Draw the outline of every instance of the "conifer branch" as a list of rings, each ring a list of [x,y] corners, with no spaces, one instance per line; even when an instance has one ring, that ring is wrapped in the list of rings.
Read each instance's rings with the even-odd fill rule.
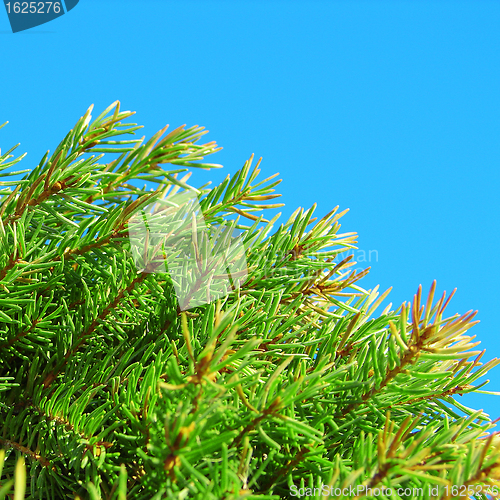
[[[248,496],[257,499],[290,498],[293,486],[312,498],[316,487],[424,487],[455,484],[500,488],[500,445],[489,415],[462,406],[456,396],[479,391],[487,382],[477,380],[500,363],[496,358],[482,363],[485,353],[468,331],[477,323],[475,311],[447,318],[443,315],[454,293],[437,297],[435,281],[424,301],[420,286],[411,303],[392,311],[392,304],[375,314],[389,293],[363,289],[359,282],[370,269],[359,271],[345,251],[355,249],[356,233],[340,233],[338,206],[324,216],[315,217],[316,206],[298,209],[282,224],[279,215],[264,218],[265,210],[279,208],[276,174],[259,181],[261,160],[251,156],[238,171],[213,188],[191,186],[192,169],[219,167],[204,158],[220,149],[215,142],[198,143],[207,131],[200,127],[163,128],[149,140],[129,138],[141,127],[123,121],[134,115],[115,102],[93,120],[90,107],[51,154],[47,152],[34,169],[21,171],[22,180],[1,182],[0,204],[0,448],[0,482],[25,470],[15,455],[29,457],[32,469],[25,480],[31,498],[96,498],[149,500],[154,493],[178,500],[187,496],[215,500]],[[132,231],[138,213],[147,224],[143,240],[133,242]],[[0,156],[0,172],[24,159],[11,157],[12,149]],[[238,239],[228,239],[222,229],[241,231]],[[236,269],[231,258],[244,255],[246,263]],[[191,208],[182,206],[182,196],[194,202]],[[139,180],[155,188],[136,187]],[[179,250],[174,247],[177,240],[186,244]],[[169,224],[173,213],[179,220]]]

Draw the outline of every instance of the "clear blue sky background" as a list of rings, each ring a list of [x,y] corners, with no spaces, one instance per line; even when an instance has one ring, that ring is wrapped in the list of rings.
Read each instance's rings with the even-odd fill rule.
[[[500,357],[499,285],[500,87],[500,2],[483,0],[463,1],[224,1],[82,0],[71,12],[50,23],[12,35],[6,13],[0,8],[0,45],[1,63],[0,122],[11,121],[0,133],[2,151],[20,141],[22,151],[29,151],[23,167],[34,167],[47,148],[53,149],[92,102],[98,113],[118,98],[124,109],[137,110],[136,121],[145,125],[144,133],[149,136],[165,125],[204,125],[210,132],[205,139],[217,141],[225,149],[211,159],[224,165],[224,171],[195,173],[191,183],[201,186],[208,178],[217,181],[239,169],[252,152],[262,159],[263,176],[281,172],[285,218],[298,206],[309,207],[316,201],[320,217],[337,205],[351,210],[343,219],[343,230],[359,232],[359,249],[372,252],[371,273],[361,283],[366,288],[394,286],[390,298],[395,307],[411,299],[421,283],[426,293],[435,278],[440,292],[459,288],[447,311],[451,314],[478,309],[481,323],[472,329],[487,350],[485,358]],[[500,417],[500,396],[459,397],[461,403],[486,410],[493,418]],[[500,391],[500,368],[490,373],[490,390]]]

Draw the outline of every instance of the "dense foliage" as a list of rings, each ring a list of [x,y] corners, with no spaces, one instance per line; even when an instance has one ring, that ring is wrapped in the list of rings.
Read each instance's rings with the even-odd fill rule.
[[[356,283],[366,272],[356,273],[348,250],[354,248],[356,234],[340,234],[337,209],[319,220],[313,218],[314,208],[296,211],[287,222],[276,227],[278,216],[267,222],[262,215],[274,197],[275,176],[258,182],[259,166],[251,157],[240,171],[217,187],[196,189],[187,184],[191,168],[218,167],[201,161],[217,149],[216,143],[198,144],[204,129],[181,127],[167,134],[166,127],[148,141],[126,138],[140,127],[122,122],[134,113],[121,112],[117,101],[91,123],[90,108],[51,155],[47,153],[33,170],[24,170],[22,180],[7,181],[7,169],[19,161],[9,151],[0,157],[4,177],[0,194],[0,449],[0,499],[12,494],[15,475],[17,498],[22,498],[25,483],[27,498],[154,499],[259,499],[330,496],[334,498],[447,498],[467,491],[480,499],[500,485],[500,447],[487,414],[462,407],[454,396],[479,389],[473,383],[499,361],[479,362],[483,355],[467,332],[475,323],[473,313],[448,317],[444,313],[451,296],[435,297],[435,282],[426,299],[419,288],[411,304],[373,314],[389,292],[366,291]],[[213,232],[224,223],[241,232],[247,265],[242,279],[213,301],[190,308],[180,307],[172,275],[155,267],[161,261],[153,255],[138,268],[129,237],[131,218],[153,204],[166,210],[175,194],[194,192],[206,225]],[[204,281],[185,275],[190,287],[211,287],[210,258],[200,259],[199,232],[191,219],[184,217],[192,231],[191,251]],[[154,208],[150,217],[161,217],[162,209]],[[137,187],[144,180],[156,190]]]

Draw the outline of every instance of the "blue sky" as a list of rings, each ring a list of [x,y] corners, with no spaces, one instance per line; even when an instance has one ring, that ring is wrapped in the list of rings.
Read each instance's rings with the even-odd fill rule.
[[[192,183],[199,186],[210,179],[216,182],[239,169],[250,155],[262,156],[262,176],[280,172],[284,220],[297,208],[318,204],[317,214],[323,216],[336,205],[351,210],[343,219],[342,230],[359,233],[359,249],[371,254],[370,273],[360,284],[367,288],[393,286],[390,300],[395,307],[412,298],[420,283],[426,293],[435,278],[438,292],[459,288],[447,311],[451,314],[477,309],[481,323],[472,329],[487,350],[485,358],[500,357],[499,324],[495,317],[500,308],[499,230],[500,142],[500,3],[492,1],[284,1],[170,1],[82,0],[71,12],[47,24],[12,35],[6,13],[0,9],[0,46],[1,62],[0,123],[11,122],[0,133],[2,151],[19,142],[28,155],[21,165],[34,167],[48,148],[52,150],[92,102],[97,113],[119,98],[123,109],[137,110],[136,119],[148,137],[168,123],[172,128],[184,124],[205,126],[210,132],[206,137],[225,148],[210,159],[225,166],[222,171],[194,172]],[[493,417],[500,417],[500,397],[479,395],[458,398],[463,404],[483,409]],[[500,368],[490,372],[488,389],[500,391]]]

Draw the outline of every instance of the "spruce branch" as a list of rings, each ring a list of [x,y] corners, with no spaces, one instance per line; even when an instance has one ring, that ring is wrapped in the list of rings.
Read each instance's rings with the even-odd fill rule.
[[[412,301],[394,310],[391,304],[376,312],[391,291],[366,290],[359,284],[369,269],[353,271],[355,263],[345,252],[356,248],[357,234],[341,232],[339,207],[320,217],[315,206],[298,209],[283,223],[279,214],[265,218],[265,210],[279,208],[276,174],[260,180],[261,162],[252,155],[237,172],[213,187],[192,187],[193,169],[219,167],[204,158],[220,149],[215,142],[199,143],[207,131],[200,127],[163,128],[150,139],[129,137],[142,127],[126,122],[134,113],[121,110],[118,100],[93,120],[90,107],[56,148],[17,181],[1,180],[0,197],[0,496],[26,487],[28,498],[137,498],[270,499],[289,498],[294,487],[312,498],[315,488],[355,488],[355,498],[370,498],[369,488],[440,488],[438,498],[448,498],[443,487],[460,484],[474,489],[476,499],[486,498],[479,489],[500,487],[500,445],[489,415],[463,406],[457,398],[465,393],[480,392],[488,381],[477,381],[500,363],[496,358],[484,362],[485,354],[469,331],[477,322],[475,311],[444,317],[453,293],[436,298],[436,281],[424,300],[420,286]],[[25,155],[13,158],[14,147],[0,156],[0,170],[6,179]],[[138,251],[131,235],[139,216],[147,229]],[[230,270],[231,258],[242,253],[246,259],[241,268]],[[226,249],[238,229],[240,247]],[[222,294],[216,282],[228,278]],[[390,499],[406,498],[393,491]]]

